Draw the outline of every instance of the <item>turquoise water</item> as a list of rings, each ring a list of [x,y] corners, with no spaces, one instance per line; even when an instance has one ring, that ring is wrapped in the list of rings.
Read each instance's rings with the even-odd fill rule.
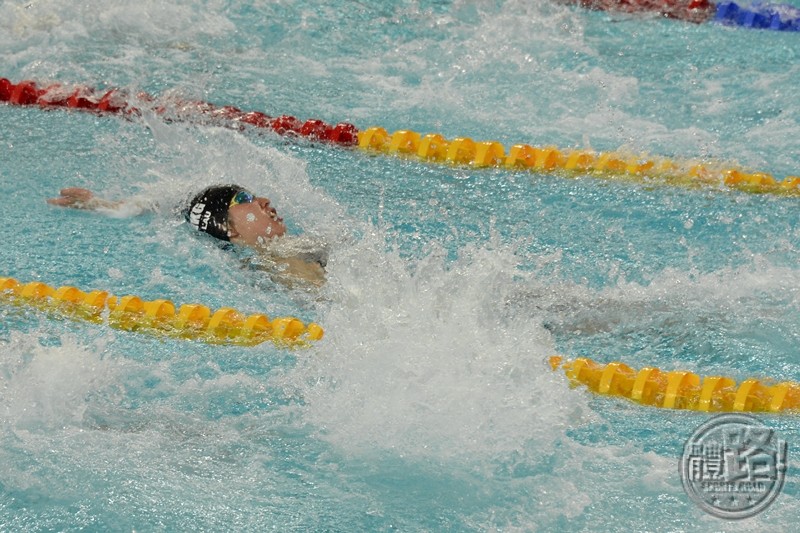
[[[800,233],[796,199],[511,172],[434,166],[258,134],[163,122],[149,114],[129,121],[80,113],[0,106],[0,197],[6,229],[0,249],[0,275],[209,305],[318,321],[327,330],[324,340],[307,351],[211,346],[116,331],[0,306],[0,530],[179,531],[191,530],[370,531],[402,530],[627,531],[792,530],[800,507],[793,447],[800,436],[794,416],[763,418],[790,443],[788,482],[774,505],[755,518],[733,523],[707,516],[685,497],[677,471],[683,443],[706,415],[651,409],[573,389],[544,363],[552,353],[732,376],[800,380]],[[278,114],[500,141],[638,151],[676,158],[722,160],[781,176],[799,173],[800,77],[798,35],[587,12],[546,2],[313,2],[81,2],[0,2],[0,77],[142,89]],[[317,293],[286,289],[188,232],[173,207],[200,186],[233,180],[269,196],[295,232],[329,240],[328,284]],[[160,204],[157,212],[131,218],[55,209],[43,203],[65,185],[85,186],[113,198],[133,195]]]

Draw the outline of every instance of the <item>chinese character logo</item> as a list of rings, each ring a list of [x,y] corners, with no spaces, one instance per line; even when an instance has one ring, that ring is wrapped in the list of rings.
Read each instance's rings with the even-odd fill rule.
[[[739,519],[750,517],[764,510],[777,496],[783,487],[787,465],[787,443],[754,417],[740,414],[722,414],[711,419],[699,427],[685,444],[680,466],[681,479],[687,494],[705,511],[720,518]]]

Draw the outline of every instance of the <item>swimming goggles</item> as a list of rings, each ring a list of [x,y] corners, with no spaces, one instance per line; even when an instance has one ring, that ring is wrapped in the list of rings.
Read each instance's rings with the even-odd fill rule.
[[[239,204],[250,203],[254,201],[256,196],[244,190],[237,192],[231,200],[229,208]]]

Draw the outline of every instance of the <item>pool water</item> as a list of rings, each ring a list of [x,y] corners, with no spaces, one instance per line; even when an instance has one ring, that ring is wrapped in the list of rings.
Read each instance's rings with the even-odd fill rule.
[[[793,530],[800,506],[793,447],[800,437],[795,415],[761,417],[790,444],[787,484],[773,505],[754,518],[730,523],[707,515],[686,497],[677,471],[683,444],[707,414],[649,408],[573,388],[545,362],[553,354],[734,377],[800,381],[800,229],[797,198],[510,171],[436,165],[279,137],[185,123],[165,123],[152,113],[133,118],[0,105],[0,202],[5,229],[0,250],[0,276],[243,310],[319,322],[327,335],[310,349],[216,346],[107,329],[101,325],[63,320],[12,305],[0,305],[0,531],[183,531],[189,530],[368,531],[404,530],[595,531]],[[800,173],[800,44],[797,34],[750,30],[579,10],[546,1],[248,2],[108,2],[0,1],[1,77],[127,88],[300,117],[503,142],[639,152],[686,160],[724,161],[783,177]],[[207,184],[233,181],[270,197],[292,231],[329,242],[328,283],[320,290],[288,289],[188,230],[177,211],[180,201]],[[54,208],[44,202],[66,185],[85,186],[111,199],[135,196],[158,207],[135,217]]]

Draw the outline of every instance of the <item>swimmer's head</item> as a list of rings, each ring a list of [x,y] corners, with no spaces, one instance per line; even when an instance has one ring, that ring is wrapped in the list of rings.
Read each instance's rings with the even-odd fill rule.
[[[221,186],[211,186],[198,193],[190,202],[184,213],[187,222],[195,228],[225,242],[230,240],[228,232],[228,212],[231,202],[238,193],[247,191],[236,185],[225,185]]]
[[[271,207],[269,199],[255,196],[241,186],[229,185],[207,187],[191,200],[184,214],[187,221],[195,228],[221,240],[252,246],[263,246],[270,238],[285,235],[286,228],[282,218],[278,217],[275,209]]]

